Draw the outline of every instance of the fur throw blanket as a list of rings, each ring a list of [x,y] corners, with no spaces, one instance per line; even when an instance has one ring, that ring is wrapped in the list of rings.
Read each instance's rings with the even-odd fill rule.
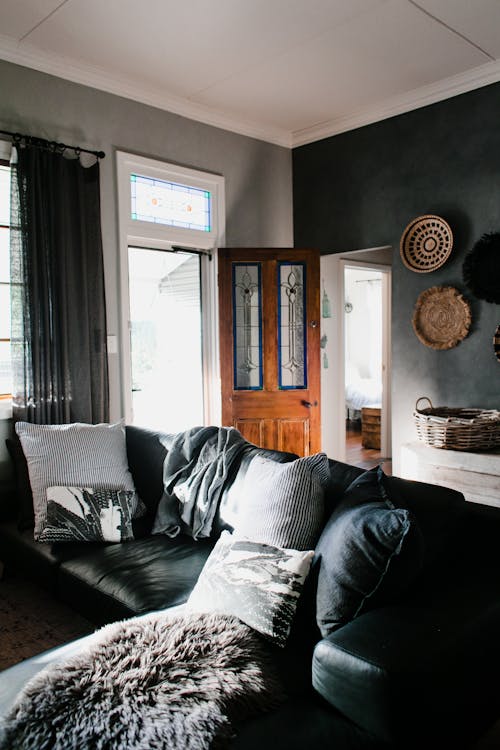
[[[168,619],[163,612],[144,618],[123,621],[103,627],[98,640],[77,655],[49,667],[32,678],[18,698],[4,725],[0,745],[1,750],[139,750],[201,750],[224,746],[234,734],[234,722],[275,706],[284,697],[272,665],[270,645],[235,617],[215,614],[187,615]]]

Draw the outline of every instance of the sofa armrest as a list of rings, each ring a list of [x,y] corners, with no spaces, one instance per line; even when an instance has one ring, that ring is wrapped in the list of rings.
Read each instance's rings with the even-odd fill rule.
[[[498,675],[500,668],[500,604],[494,603],[478,612],[460,612],[449,606],[441,611],[409,606],[388,607],[366,613],[318,643],[314,649],[312,670],[313,686],[328,702],[353,721],[379,738],[406,747],[420,746],[431,738],[443,746],[464,747],[481,735],[496,719],[500,711],[498,700]]]

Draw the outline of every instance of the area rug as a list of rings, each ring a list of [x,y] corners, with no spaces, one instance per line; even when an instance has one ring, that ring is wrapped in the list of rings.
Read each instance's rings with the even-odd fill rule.
[[[0,749],[103,750],[202,750],[224,747],[233,735],[238,721],[276,706],[283,698],[283,691],[272,663],[272,647],[261,637],[235,617],[215,614],[179,616],[173,619],[161,613],[145,618],[127,620],[107,626],[101,630],[99,640],[77,655],[49,667],[36,675],[25,687],[4,724],[0,738]]]

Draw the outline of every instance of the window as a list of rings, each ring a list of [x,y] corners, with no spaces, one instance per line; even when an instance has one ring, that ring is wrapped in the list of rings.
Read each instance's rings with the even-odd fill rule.
[[[224,179],[219,176],[117,151],[120,240],[120,275],[122,310],[121,346],[124,414],[127,421],[169,432],[177,432],[199,424],[215,424],[220,422],[220,382],[218,348],[217,289],[217,262],[213,250],[224,243]]]
[[[193,254],[128,247],[130,308],[130,333],[133,419],[136,423],[160,430],[166,428],[170,432],[178,432],[203,422],[204,416],[200,258]]]
[[[10,169],[8,161],[0,160],[0,399],[10,396],[12,388],[11,377],[11,330],[10,297]]]

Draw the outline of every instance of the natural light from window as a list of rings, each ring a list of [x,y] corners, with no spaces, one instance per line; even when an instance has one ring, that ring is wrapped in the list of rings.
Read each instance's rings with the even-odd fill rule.
[[[187,253],[129,247],[130,336],[132,372],[132,406],[134,423],[169,432],[178,432],[203,423],[203,384],[200,261],[199,256]]]

